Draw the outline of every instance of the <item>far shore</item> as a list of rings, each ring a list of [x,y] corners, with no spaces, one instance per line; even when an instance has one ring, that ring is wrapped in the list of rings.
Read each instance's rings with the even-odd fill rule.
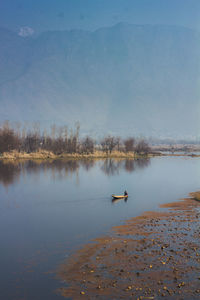
[[[164,153],[157,151],[146,153],[125,152],[119,151],[113,151],[108,153],[101,151],[94,151],[94,153],[68,153],[54,154],[53,152],[41,150],[41,151],[34,152],[30,153],[14,151],[6,152],[0,154],[0,160],[35,160],[39,159],[40,160],[45,160],[68,159],[107,159],[111,158],[116,159],[130,159],[149,158],[157,156],[175,156],[175,157],[179,156],[196,157],[200,157],[200,155],[199,154],[189,153]]]
[[[6,152],[1,154],[0,159],[3,160],[13,160],[22,159],[29,160],[40,159],[46,160],[67,159],[104,159],[111,158],[122,159],[126,159],[149,158],[155,156],[159,156],[162,154],[158,153],[141,153],[139,154],[134,152],[130,152],[112,151],[111,153],[107,153],[102,151],[96,151],[93,153],[68,153],[54,154],[53,152],[45,151],[41,151],[29,153],[13,151],[9,152]]]

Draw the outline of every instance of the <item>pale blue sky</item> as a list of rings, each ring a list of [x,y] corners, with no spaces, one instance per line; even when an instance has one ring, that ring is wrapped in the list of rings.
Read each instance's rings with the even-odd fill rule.
[[[63,30],[77,28],[89,30],[94,30],[100,27],[113,25],[119,22],[127,22],[135,24],[156,24],[179,25],[200,30],[200,0],[41,0],[0,0],[0,27],[3,27],[18,31],[20,27],[28,26],[34,29],[36,33],[48,30]]]

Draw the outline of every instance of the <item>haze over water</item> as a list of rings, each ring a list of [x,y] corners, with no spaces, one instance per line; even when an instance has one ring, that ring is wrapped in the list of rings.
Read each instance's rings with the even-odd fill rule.
[[[200,2],[196,0],[170,0],[166,1],[154,0],[111,0],[107,1],[79,0],[42,1],[8,0],[1,0],[0,7],[0,91],[0,103],[3,108],[0,112],[0,119],[25,123],[27,126],[38,121],[42,127],[48,129],[53,123],[71,128],[75,122],[80,122],[81,128],[81,134],[98,138],[108,134],[125,137],[130,136],[143,136],[163,139],[168,138],[199,141],[200,125],[199,121],[200,97],[200,61],[199,57],[200,49]]]
[[[159,204],[178,200],[179,198],[186,197],[188,193],[199,189],[200,158],[162,157],[149,160],[127,160],[115,161],[111,160],[97,161],[88,160],[80,161],[61,161],[37,163],[28,161],[24,163],[13,164],[0,162],[0,234],[1,246],[0,250],[1,280],[1,286],[0,291],[2,299],[61,299],[62,297],[53,292],[57,288],[65,285],[55,278],[56,270],[69,254],[94,238],[107,233],[112,226],[122,224],[125,220],[138,215],[145,211],[158,209]],[[122,194],[125,188],[129,193],[128,201],[121,200],[113,203],[111,199],[111,193]]]

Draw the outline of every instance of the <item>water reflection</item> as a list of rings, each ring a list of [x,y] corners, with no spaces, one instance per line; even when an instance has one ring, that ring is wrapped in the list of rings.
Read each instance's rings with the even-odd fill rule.
[[[94,160],[90,160],[87,159],[79,161],[80,165],[87,171],[88,171],[95,166],[96,161]]]
[[[131,173],[137,169],[147,167],[150,163],[150,159],[139,159],[135,160],[129,159],[118,160],[118,161],[112,159],[108,159],[104,161],[102,167],[101,165],[101,169],[106,175],[111,176],[118,175],[121,170],[124,170],[130,173]]]
[[[150,159],[139,159],[137,160],[136,161],[136,167],[140,169],[147,168],[145,167],[149,166],[150,162]]]
[[[118,174],[119,174],[119,172],[123,167],[123,161],[121,160],[117,161],[112,159],[107,159],[103,162],[103,166],[102,164],[101,169],[106,175],[111,176]]]
[[[119,175],[120,171],[123,170],[130,173],[135,171],[136,169],[141,168],[147,167],[150,163],[150,159],[136,159],[138,160],[125,159],[121,160],[109,159],[99,161],[90,159],[83,160],[69,160],[65,161],[61,160],[56,160],[51,162],[47,161],[32,161],[16,162],[0,161],[0,182],[5,188],[17,181],[21,175],[30,174],[34,174],[36,175],[42,172],[44,173],[51,172],[50,174],[55,178],[61,179],[65,178],[74,174],[78,175],[79,169],[82,168],[87,171],[95,167],[96,163],[100,164],[100,169],[108,176],[112,176]]]
[[[128,200],[128,198],[122,198],[120,199],[112,199],[112,204],[114,204],[120,201],[124,201],[126,203]]]
[[[21,170],[20,165],[12,163],[5,163],[1,161],[0,162],[0,183],[5,187],[9,186],[10,185],[14,182],[19,178],[20,172]]]

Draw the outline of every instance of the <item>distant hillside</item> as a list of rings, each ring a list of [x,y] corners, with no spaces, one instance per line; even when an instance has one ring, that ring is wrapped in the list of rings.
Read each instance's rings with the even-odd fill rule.
[[[75,121],[80,121],[83,131],[101,134],[110,132],[121,135],[140,134],[158,136],[171,136],[175,137],[196,136],[200,133],[199,111],[200,107],[200,33],[181,27],[144,25],[140,26],[120,23],[112,27],[100,29],[94,32],[78,31],[64,31],[46,32],[35,38],[24,38],[4,29],[0,29],[0,119],[19,120],[39,120],[45,124],[53,123],[73,125]]]

